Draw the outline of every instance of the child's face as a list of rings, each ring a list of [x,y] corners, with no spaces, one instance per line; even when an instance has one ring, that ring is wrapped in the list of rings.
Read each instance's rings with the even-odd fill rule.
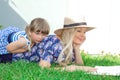
[[[32,42],[37,43],[38,43],[44,39],[46,35],[44,35],[40,32],[31,32],[31,35],[30,35]]]
[[[85,33],[86,33],[87,28],[84,28],[80,27],[82,28],[77,28],[77,32],[75,34],[73,41],[74,44],[81,45],[86,39]]]

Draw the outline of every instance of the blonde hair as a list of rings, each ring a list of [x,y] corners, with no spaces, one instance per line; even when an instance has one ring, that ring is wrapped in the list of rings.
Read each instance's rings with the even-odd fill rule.
[[[32,44],[32,42],[29,32],[40,32],[44,35],[48,35],[50,31],[50,28],[48,23],[45,19],[41,18],[36,18],[32,20],[29,26],[28,24],[25,29],[27,35],[30,41],[30,44]]]
[[[61,35],[60,36],[62,43],[63,49],[60,54],[58,58],[58,63],[62,66],[64,66],[70,63],[71,61],[72,63],[72,59],[73,47],[73,38],[75,34],[76,30],[75,28],[72,28],[68,29],[64,29]],[[65,57],[65,59],[63,62],[62,58],[63,60],[62,56],[64,53]]]

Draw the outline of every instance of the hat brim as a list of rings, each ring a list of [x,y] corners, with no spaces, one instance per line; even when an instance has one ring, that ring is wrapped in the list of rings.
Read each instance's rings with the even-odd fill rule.
[[[79,27],[75,26],[77,27],[66,27],[55,30],[54,33],[57,35],[61,35],[61,34],[64,29],[68,29],[77,28],[85,28],[83,27],[87,28],[86,32],[91,30],[94,29],[95,29],[95,27],[85,26],[77,26]]]

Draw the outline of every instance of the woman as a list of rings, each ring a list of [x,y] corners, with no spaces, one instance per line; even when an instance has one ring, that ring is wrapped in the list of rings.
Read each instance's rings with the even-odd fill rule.
[[[95,28],[93,27],[87,26],[87,24],[84,19],[84,17],[78,21],[75,20],[67,17],[65,17],[64,22],[64,27],[60,29],[55,30],[55,32],[56,36],[51,35],[47,36],[46,41],[44,40],[38,44],[37,45],[37,50],[35,50],[39,53],[37,54],[43,54],[45,55],[46,53],[46,57],[40,57],[42,58],[39,64],[41,65],[39,66],[46,67],[50,67],[53,62],[57,62],[60,66],[67,66],[69,64],[74,63],[80,65],[83,65],[84,63],[80,54],[80,49],[79,49],[82,44],[86,39],[85,33]],[[76,69],[80,68],[81,70],[81,68],[85,70],[85,69],[88,70],[94,70],[94,68],[88,67],[84,67],[82,66],[82,67],[74,66],[75,65],[71,66],[68,66],[68,70],[72,67],[75,69],[75,67],[77,68]]]
[[[67,66],[67,67],[64,68],[68,69],[66,70],[73,71],[77,69],[88,71],[94,71],[95,69],[90,67],[84,66],[76,66],[74,65],[68,66],[66,65],[73,63],[77,64],[78,65],[84,65],[84,63],[80,54],[80,47],[86,39],[85,33],[88,31],[92,30],[93,29],[95,28],[93,27],[87,26],[87,22],[86,24],[84,17],[81,19],[73,19],[72,17],[72,19],[68,17],[66,17],[64,23],[64,28],[59,29],[55,31],[55,34],[58,36],[62,43],[63,48],[59,56],[57,62],[58,60],[59,65],[63,66]]]

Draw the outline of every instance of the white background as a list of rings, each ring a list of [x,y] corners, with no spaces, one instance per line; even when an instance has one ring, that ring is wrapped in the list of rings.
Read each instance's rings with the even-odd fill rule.
[[[87,38],[87,39],[83,45],[82,44],[81,49],[83,49],[91,54],[94,54],[101,53],[101,51],[104,51],[105,53],[109,53],[109,52],[113,54],[116,53],[114,54],[120,53],[120,39],[119,35],[120,33],[119,29],[120,19],[120,11],[119,6],[120,8],[119,0],[0,0],[0,7],[1,11],[0,18],[1,16],[0,23],[1,25],[2,23],[4,27],[8,27],[10,25],[19,26],[22,28],[24,28],[27,22],[29,24],[32,19],[36,17],[43,17],[47,19],[50,25],[51,29],[51,34],[53,34],[53,31],[58,28],[62,27],[65,14],[66,15],[72,15],[85,16],[86,22],[87,20],[88,25],[96,27],[97,28],[91,31],[86,34]]]
[[[95,26],[96,28],[95,30],[91,31],[86,34],[87,38],[86,42],[81,46],[81,49],[85,49],[83,50],[87,51],[92,54],[101,53],[99,52],[104,51],[106,53],[110,53],[115,54],[120,53],[120,39],[119,35],[120,33],[119,29],[120,25],[120,17],[119,0],[68,0],[70,1],[69,3],[69,7],[68,14],[71,15],[82,15],[86,17],[86,22],[87,20],[88,25]]]

